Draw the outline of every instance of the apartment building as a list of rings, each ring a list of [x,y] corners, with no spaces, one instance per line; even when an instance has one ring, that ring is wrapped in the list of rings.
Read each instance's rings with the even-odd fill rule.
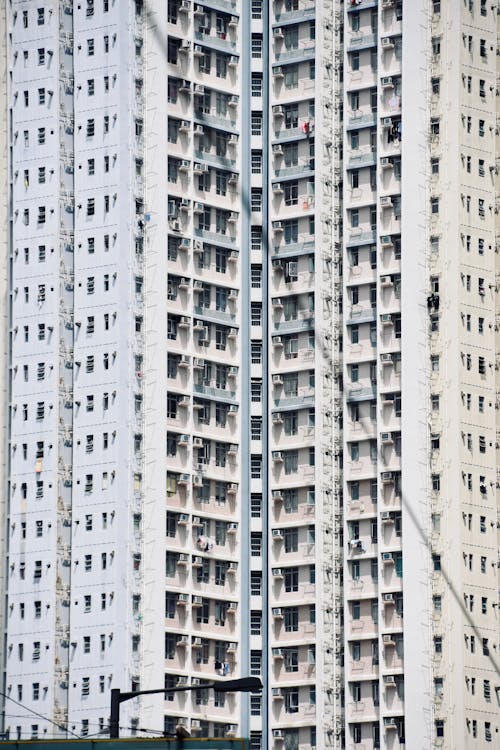
[[[495,352],[497,170],[496,5],[483,2],[384,2],[354,2],[347,7],[344,42],[344,436],[344,579],[346,747],[485,747],[496,739],[498,675],[495,666],[498,617],[495,590],[497,579]]]
[[[6,2],[7,17],[9,177],[10,183],[9,272],[9,355],[7,523],[6,597],[3,692],[23,707],[6,700],[6,729],[12,738],[51,737],[55,727],[29,711],[33,710],[78,735],[100,732],[108,721],[110,686],[140,683],[141,543],[141,492],[143,465],[142,391],[143,251],[142,125],[143,121],[142,22],[133,3],[119,9],[117,3]]]
[[[498,729],[497,333],[497,4],[490,1],[315,0],[149,0],[13,1],[6,2],[9,196],[6,457],[3,684],[3,735],[18,739],[107,733],[110,687],[128,690],[191,688],[133,700],[121,706],[122,735],[187,730],[194,736],[249,737],[252,749],[301,750],[312,748],[481,748],[495,742]],[[250,674],[262,677],[263,693],[240,695],[210,689],[211,681]]]

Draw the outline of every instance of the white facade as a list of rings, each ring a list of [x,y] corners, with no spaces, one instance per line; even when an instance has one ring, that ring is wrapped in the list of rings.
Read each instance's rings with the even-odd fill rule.
[[[121,705],[121,734],[188,731],[197,736],[249,736],[252,749],[488,747],[498,732],[497,611],[497,318],[496,8],[486,2],[253,0],[60,1],[37,3],[6,2],[10,191],[8,396],[3,691],[25,708],[5,700],[4,730],[12,739],[107,733],[110,687],[126,690],[194,686],[195,690],[141,698]],[[263,693],[248,696],[207,690],[206,682],[251,674],[263,678]],[[59,723],[60,731],[28,712],[30,708]]]

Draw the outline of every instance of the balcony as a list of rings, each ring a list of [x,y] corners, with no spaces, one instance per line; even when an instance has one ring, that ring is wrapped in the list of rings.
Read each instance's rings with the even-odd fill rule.
[[[286,244],[278,246],[274,246],[274,255],[281,258],[292,257],[314,253],[315,249],[315,241],[297,241],[299,242]]]
[[[315,4],[315,0],[304,0],[301,8],[294,10],[287,11],[285,9],[275,15],[276,22],[277,22],[281,25],[300,22],[307,20],[312,20],[315,16],[316,9]]]
[[[346,167],[349,171],[349,169],[358,169],[363,167],[374,166],[376,165],[377,154],[376,150],[372,150],[355,156],[351,156]]]
[[[347,324],[355,324],[369,322],[374,322],[376,319],[376,310],[370,306],[371,307],[362,307],[359,305],[353,305],[350,309],[347,319]]]
[[[196,40],[205,46],[209,47],[218,51],[230,53],[234,52],[236,48],[235,42],[229,39],[227,34],[222,33],[211,35],[213,34],[206,34],[199,31],[196,31],[194,35]]]
[[[351,230],[351,233],[348,237],[346,245],[348,247],[358,247],[363,245],[372,244],[376,244],[376,230],[372,230],[363,232],[361,231],[357,233]]]
[[[355,37],[354,36],[349,40],[347,48],[348,52],[356,50],[360,50],[367,49],[376,45],[377,43],[377,38],[375,34],[368,34],[364,35]]]
[[[316,49],[314,41],[307,40],[307,41],[295,48],[286,50],[275,54],[276,62],[290,64],[288,63],[301,62],[314,58]]]
[[[201,228],[194,228],[194,235],[207,242],[213,243],[215,245],[232,249],[236,249],[236,237],[220,233],[207,231]]]
[[[349,118],[347,124],[347,130],[354,130],[363,128],[372,127],[376,126],[377,122],[377,112],[371,112],[366,114],[356,115]]]
[[[308,177],[314,170],[314,159],[309,158],[300,160],[297,164],[284,167],[279,169],[275,169],[275,178],[288,179],[299,177]]]
[[[277,322],[274,323],[274,333],[297,333],[309,330],[314,327],[314,312],[308,311],[304,311],[304,318],[297,318],[292,320]]]
[[[196,159],[204,162],[212,166],[217,167],[222,167],[229,170],[234,170],[236,162],[234,159],[230,159],[219,155],[198,150],[195,150],[194,154]]]
[[[298,389],[304,391],[296,396],[283,397],[279,399],[275,399],[274,402],[275,409],[279,411],[283,411],[307,408],[314,404],[315,397],[314,392],[307,392],[311,389]]]
[[[234,323],[236,317],[235,314],[221,310],[217,310],[213,308],[198,306],[194,306],[193,310],[195,315],[211,321],[215,323],[221,323],[225,324]]]
[[[196,108],[193,114],[194,120],[200,123],[236,134],[238,132],[236,120],[220,112],[218,112],[216,108],[212,108],[207,112],[197,109]]]
[[[237,15],[238,13],[236,0],[207,0],[202,4],[209,8],[229,12],[234,15]]]
[[[376,386],[367,386],[365,387],[361,387],[353,388],[349,389],[347,396],[347,402],[358,402],[363,401],[372,400],[376,398]]]
[[[225,403],[231,404],[236,403],[236,392],[203,384],[197,384],[195,383],[193,387],[194,393],[203,396],[216,399]]]
[[[279,130],[275,130],[274,135],[275,139],[281,143],[292,141],[303,138],[309,138],[314,132],[314,125],[307,119],[303,124],[293,128],[288,128],[284,127]]]
[[[373,8],[378,8],[378,0],[356,0],[352,4],[348,4],[347,8],[347,12],[351,12]]]

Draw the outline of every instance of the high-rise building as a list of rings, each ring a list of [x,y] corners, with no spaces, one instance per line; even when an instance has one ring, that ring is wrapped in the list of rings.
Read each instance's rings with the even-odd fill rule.
[[[6,92],[0,150],[5,222],[5,322],[4,481],[2,656],[3,736],[17,738],[107,734],[110,690],[190,689],[131,700],[121,707],[122,734],[188,731],[201,736],[249,737],[252,750],[482,748],[498,740],[498,410],[500,403],[498,295],[498,226],[497,2],[477,0],[273,0],[79,0],[8,0],[3,45]],[[207,688],[211,682],[246,675],[262,677],[263,693],[241,695]]]

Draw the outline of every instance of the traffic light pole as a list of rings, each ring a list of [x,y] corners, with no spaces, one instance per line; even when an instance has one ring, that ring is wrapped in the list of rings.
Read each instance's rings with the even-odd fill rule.
[[[123,692],[115,687],[111,691],[110,720],[109,734],[111,739],[118,739],[120,730],[120,705],[124,702],[142,695],[160,694],[161,693],[168,694],[176,692],[180,692],[191,691],[200,688],[196,685],[189,685],[164,689],[166,688],[131,692]],[[225,692],[247,692],[258,691],[262,689],[262,683],[260,679],[256,677],[246,677],[242,678],[209,683],[203,686],[204,689],[210,688]]]

